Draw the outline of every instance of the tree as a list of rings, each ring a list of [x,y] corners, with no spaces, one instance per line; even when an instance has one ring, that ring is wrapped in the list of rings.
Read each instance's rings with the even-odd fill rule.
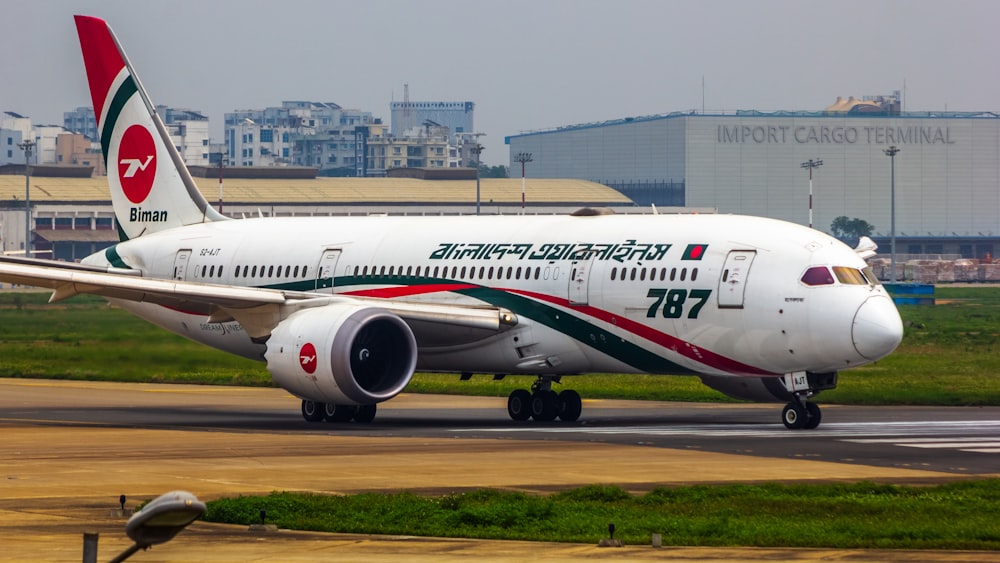
[[[490,166],[486,164],[480,164],[479,167],[480,178],[509,178],[508,168],[503,165]]]
[[[863,219],[857,218],[849,218],[845,216],[839,216],[832,221],[831,226],[831,231],[834,237],[838,239],[852,247],[856,247],[861,236],[870,236],[874,230],[874,226]]]

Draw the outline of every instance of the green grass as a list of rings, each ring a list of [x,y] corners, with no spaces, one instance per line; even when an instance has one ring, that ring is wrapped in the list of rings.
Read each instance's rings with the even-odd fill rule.
[[[0,376],[75,379],[90,379],[269,386],[272,382],[263,364],[224,354],[169,333],[116,308],[109,307],[102,299],[83,295],[57,305],[46,305],[47,293],[1,293],[0,298]],[[872,365],[841,372],[839,388],[822,393],[821,402],[849,404],[972,405],[1000,405],[1000,301],[1000,287],[937,288],[937,306],[902,306],[900,310],[906,328],[902,344],[894,354]],[[702,385],[697,378],[636,375],[587,375],[563,379],[585,397],[656,400],[725,401],[732,400]],[[499,382],[484,374],[462,383],[455,375],[417,374],[407,392],[505,396],[513,389],[530,385],[530,377],[509,377]]]
[[[332,496],[281,492],[267,496],[221,499],[209,503],[205,520],[243,524],[259,523],[259,510],[266,509],[268,522],[289,529],[347,533],[386,534],[593,543],[606,536],[608,523],[616,524],[616,536],[628,544],[649,544],[652,532],[662,534],[664,545],[922,549],[1000,550],[1000,479],[920,487],[896,486],[870,483],[815,485],[764,484],[660,488],[636,497],[617,487],[596,485],[543,497],[488,489],[439,497],[424,497],[405,492]]]

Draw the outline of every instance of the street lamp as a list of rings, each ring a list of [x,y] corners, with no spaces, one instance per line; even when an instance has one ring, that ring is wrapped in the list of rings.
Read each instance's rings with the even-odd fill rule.
[[[480,155],[484,148],[476,139],[475,143],[470,150],[476,157],[476,215],[480,215],[480,202],[481,198],[480,193]]]
[[[895,176],[894,161],[895,155],[902,150],[893,145],[884,150],[884,154],[890,157],[891,165],[891,198],[890,202],[891,212],[890,241],[891,252],[890,273],[890,283],[896,283],[896,250],[895,227]]]
[[[18,147],[24,151],[25,157],[25,255],[26,259],[31,257],[31,228],[30,195],[30,158],[32,154],[32,150],[37,143],[29,139],[21,143],[18,143]]]
[[[218,152],[219,159],[218,163],[219,193],[219,213],[222,214],[223,212],[223,172],[224,162],[226,158],[225,152]]]
[[[813,169],[822,165],[823,161],[818,159],[816,160],[810,159],[809,161],[805,162],[800,165],[801,168],[808,168],[809,174],[809,227],[813,228]]]
[[[525,163],[533,161],[532,157],[532,153],[520,152],[515,156],[514,160],[521,163],[522,173],[522,180],[521,184],[522,190],[522,215],[525,211]]]
[[[207,506],[191,493],[184,491],[174,491],[162,495],[151,502],[130,517],[125,527],[126,534],[134,541],[133,545],[111,560],[111,563],[120,563],[138,551],[147,549],[153,545],[164,543],[170,540],[182,530],[203,515]],[[96,538],[92,538],[91,550],[85,543],[84,556],[84,563],[96,562],[97,551],[96,546]]]

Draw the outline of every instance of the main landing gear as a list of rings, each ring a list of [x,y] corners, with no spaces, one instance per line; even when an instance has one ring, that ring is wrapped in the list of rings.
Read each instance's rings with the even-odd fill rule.
[[[553,382],[559,379],[551,376],[540,376],[532,386],[530,391],[523,389],[517,389],[511,392],[508,398],[508,413],[511,419],[518,421],[523,421],[532,418],[537,421],[552,421],[558,418],[563,421],[570,422],[577,421],[582,411],[582,399],[576,391],[570,390],[564,390],[558,394],[550,388]]]
[[[304,419],[309,422],[317,422],[325,420],[329,422],[346,422],[353,421],[361,423],[371,423],[375,417],[378,405],[339,405],[308,400],[302,400],[301,412]]]

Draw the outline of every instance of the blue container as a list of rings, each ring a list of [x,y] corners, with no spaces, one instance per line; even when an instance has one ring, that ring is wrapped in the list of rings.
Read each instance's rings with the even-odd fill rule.
[[[934,289],[934,285],[930,284],[900,283],[883,284],[892,296],[894,302],[898,305],[935,305]]]

